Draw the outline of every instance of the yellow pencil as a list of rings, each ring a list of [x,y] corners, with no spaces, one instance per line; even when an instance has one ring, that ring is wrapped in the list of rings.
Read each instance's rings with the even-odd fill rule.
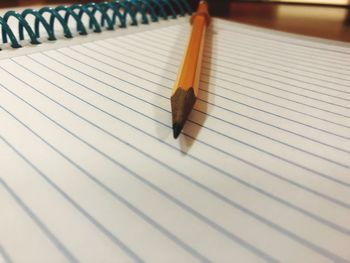
[[[191,18],[192,30],[186,51],[184,55],[183,61],[178,73],[177,79],[172,92],[171,101],[172,112],[173,130],[174,138],[178,137],[195,103],[198,93],[198,89],[202,57],[206,30],[210,19],[208,11],[208,6],[206,1],[200,1],[197,11]]]

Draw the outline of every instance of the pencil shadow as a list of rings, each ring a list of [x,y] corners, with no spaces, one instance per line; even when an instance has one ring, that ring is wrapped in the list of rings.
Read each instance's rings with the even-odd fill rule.
[[[210,75],[211,67],[212,45],[211,45],[214,32],[211,26],[209,26],[206,33],[201,71],[201,75],[200,79],[198,97],[196,102],[187,122],[184,127],[182,133],[179,138],[179,142],[181,151],[185,155],[189,152],[198,135],[202,129],[207,117],[208,110],[209,88],[208,80],[211,78],[206,75]],[[210,95],[210,102],[214,104],[214,97]],[[213,92],[213,86],[210,87],[210,92]],[[205,75],[202,73],[205,72]]]

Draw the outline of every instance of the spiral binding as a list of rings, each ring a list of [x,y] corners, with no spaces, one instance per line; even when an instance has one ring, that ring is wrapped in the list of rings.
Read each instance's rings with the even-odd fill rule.
[[[24,29],[27,33],[31,44],[40,44],[40,24],[44,27],[50,41],[56,40],[54,26],[56,19],[63,29],[64,35],[67,39],[73,37],[71,30],[68,26],[69,19],[75,19],[77,31],[80,35],[85,35],[89,33],[82,21],[82,17],[85,13],[89,19],[89,28],[98,33],[104,28],[108,30],[114,30],[119,20],[119,27],[127,27],[126,19],[129,16],[131,20],[131,25],[138,25],[137,14],[141,14],[141,24],[149,24],[149,16],[152,22],[157,22],[159,18],[168,19],[168,12],[173,19],[177,18],[177,14],[183,17],[186,13],[191,15],[191,8],[186,0],[115,0],[110,2],[79,4],[74,4],[70,6],[58,6],[55,8],[44,7],[38,10],[29,9],[25,9],[21,14],[14,11],[7,11],[3,17],[0,16],[0,22],[2,38],[3,43],[8,43],[8,38],[11,43],[11,47],[16,48],[21,48],[19,42],[24,40]],[[18,37],[17,38],[8,24],[8,20],[12,17],[18,20]],[[27,22],[26,17],[30,15],[34,16],[34,28]],[[100,13],[101,17],[97,22],[96,13]],[[49,15],[48,21],[44,16],[47,12]],[[112,15],[107,14],[112,12]]]

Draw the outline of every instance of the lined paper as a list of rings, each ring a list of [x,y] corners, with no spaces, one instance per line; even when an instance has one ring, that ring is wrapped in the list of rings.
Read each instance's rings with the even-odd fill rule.
[[[0,252],[5,262],[193,262],[264,261],[343,262],[350,261],[349,247],[350,241],[350,108],[349,47],[335,43],[315,40],[214,19],[207,36],[200,87],[199,98],[179,140],[173,140],[171,126],[170,95],[191,26],[181,23],[130,34],[40,51],[1,60],[0,67],[1,172],[0,203],[2,214],[0,221]]]

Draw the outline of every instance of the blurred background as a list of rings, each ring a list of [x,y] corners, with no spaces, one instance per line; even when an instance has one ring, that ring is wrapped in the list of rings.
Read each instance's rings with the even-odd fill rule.
[[[214,16],[242,23],[250,24],[262,27],[311,36],[343,41],[350,42],[350,0],[254,0],[208,0],[210,8],[210,13]],[[8,8],[22,6],[42,5],[68,3],[76,3],[91,2],[92,0],[88,1],[84,0],[77,1],[73,0],[0,0],[0,8]],[[193,8],[198,4],[199,0],[189,0]],[[103,0],[95,0],[100,2]]]
[[[260,2],[267,3],[279,3],[300,4],[305,4],[328,5],[334,5],[339,6],[350,5],[350,0],[254,0],[217,0],[208,0],[213,6],[218,5],[226,5],[232,2],[247,2],[256,3]],[[34,3],[41,4],[59,3],[76,2],[90,2],[88,1],[60,0],[0,0],[0,6],[19,5],[30,5]],[[200,0],[189,0],[194,7]],[[101,2],[103,0],[96,0]]]

